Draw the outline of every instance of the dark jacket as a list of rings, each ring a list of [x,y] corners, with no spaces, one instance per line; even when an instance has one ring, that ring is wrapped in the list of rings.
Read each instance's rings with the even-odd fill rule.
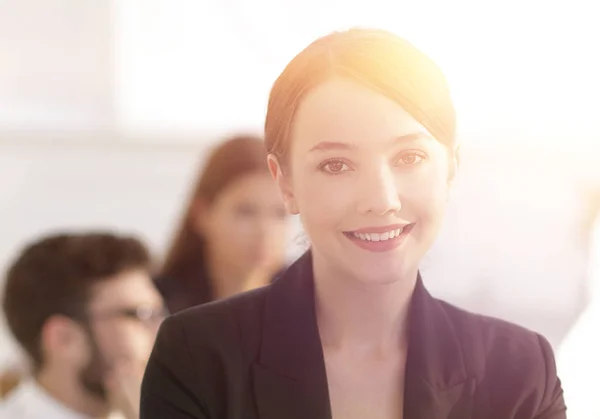
[[[286,271],[281,278],[269,286],[217,302],[187,310],[171,317],[163,323],[147,368],[142,387],[141,419],[327,419],[331,417],[326,371],[315,315],[311,256],[308,252]],[[548,342],[538,334],[500,320],[469,313],[431,297],[419,279],[411,301],[409,336],[404,399],[404,419],[564,419],[566,415],[561,386],[557,377],[552,350]]]
[[[177,277],[170,277],[160,276],[154,279],[155,284],[162,297],[169,312],[174,313],[202,304],[210,302],[214,300],[214,293],[210,277],[202,266],[198,269],[193,271],[193,274],[183,274]],[[277,278],[283,271],[279,271],[273,278]],[[202,265],[202,260],[198,263]]]
[[[200,274],[197,274],[193,277],[187,275],[183,275],[177,278],[161,276],[155,279],[155,284],[162,297],[169,312],[173,313],[202,304],[213,301],[213,292],[210,280],[206,273],[202,270]]]

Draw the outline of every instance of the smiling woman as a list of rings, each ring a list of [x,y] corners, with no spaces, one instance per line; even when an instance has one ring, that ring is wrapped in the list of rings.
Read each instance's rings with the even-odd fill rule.
[[[544,337],[509,323],[469,313],[430,296],[419,273],[419,264],[438,234],[458,164],[454,109],[445,78],[434,62],[406,41],[382,30],[355,29],[325,36],[312,43],[291,61],[272,87],[265,125],[269,167],[290,214],[298,214],[311,242],[311,249],[273,283],[265,288],[175,315],[163,323],[144,380],[140,418],[226,418],[443,419],[565,419],[565,407],[550,345]]]

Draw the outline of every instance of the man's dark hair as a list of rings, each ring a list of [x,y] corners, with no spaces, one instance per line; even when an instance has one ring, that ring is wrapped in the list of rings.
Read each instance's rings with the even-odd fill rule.
[[[105,232],[90,232],[79,234],[64,233],[47,236],[27,245],[21,252],[7,271],[2,306],[9,328],[19,343],[32,359],[35,368],[39,369],[43,362],[41,343],[41,331],[46,321],[53,315],[64,315],[77,320],[84,318],[93,287],[98,283],[112,279],[116,275],[135,269],[150,270],[150,257],[148,249],[140,240],[130,236],[121,236]]]

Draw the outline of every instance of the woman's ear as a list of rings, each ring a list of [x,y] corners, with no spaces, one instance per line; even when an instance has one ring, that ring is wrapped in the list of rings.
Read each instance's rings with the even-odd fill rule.
[[[273,154],[268,154],[267,161],[270,172],[279,189],[285,205],[286,209],[290,214],[295,215],[299,213],[289,175],[284,174],[280,160]]]
[[[450,151],[448,181],[449,184],[452,184],[457,174],[460,164],[460,145],[457,145]]]

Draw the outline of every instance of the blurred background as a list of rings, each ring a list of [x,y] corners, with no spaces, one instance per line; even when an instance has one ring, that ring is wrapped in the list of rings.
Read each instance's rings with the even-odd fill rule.
[[[210,146],[232,132],[261,132],[270,86],[287,62],[311,40],[330,31],[355,26],[373,26],[388,29],[412,41],[435,59],[447,73],[456,101],[462,145],[462,165],[443,232],[423,267],[424,279],[433,293],[465,308],[511,320],[546,335],[555,348],[571,418],[588,417],[600,371],[596,341],[600,341],[600,316],[595,314],[600,298],[593,281],[600,283],[599,265],[600,163],[600,48],[596,6],[588,0],[418,1],[368,0],[341,1],[239,0],[0,0],[0,269],[4,270],[24,242],[55,229],[106,227],[141,235],[159,258],[163,255],[199,164]],[[3,325],[0,329],[0,368],[20,356]],[[290,260],[302,250],[298,244],[289,242]]]

